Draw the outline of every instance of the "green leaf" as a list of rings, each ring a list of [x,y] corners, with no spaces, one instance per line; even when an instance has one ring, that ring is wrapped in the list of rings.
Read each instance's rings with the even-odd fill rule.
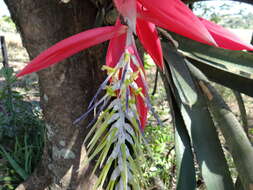
[[[107,190],[113,190],[115,185],[116,180],[115,182],[115,180],[111,180],[108,185],[106,189]]]
[[[4,148],[4,146],[3,148],[0,144],[0,149],[1,149],[0,153],[10,164],[15,170],[23,180],[26,180],[28,177],[29,176],[24,169],[20,167],[20,166],[12,157]]]
[[[222,98],[216,91],[208,82],[205,78],[202,73],[193,66],[190,66],[191,71],[198,80],[202,81],[209,93],[207,100],[208,104],[213,115],[221,131],[225,138],[227,146],[228,146],[231,153],[240,177],[245,189],[250,189],[253,185],[253,149],[252,145],[247,137],[246,133],[244,132],[243,128],[238,121],[235,116],[231,111]]]
[[[84,140],[84,143],[88,142],[87,141],[94,132],[95,131],[97,127],[99,127],[103,120],[108,114],[109,110],[107,108],[106,110],[102,112],[98,119],[91,129],[87,135]]]
[[[243,71],[252,75],[253,73],[253,54],[248,52],[242,51],[236,51],[228,50],[211,46],[197,42],[176,34],[172,33],[170,33],[175,40],[179,43],[179,49],[184,52],[182,53],[186,56],[195,59],[201,59],[209,62],[218,67],[222,68],[227,69],[232,72],[238,71],[236,72],[239,73],[239,71]]]
[[[88,148],[91,149],[95,146],[98,141],[98,140],[101,136],[106,130],[108,127],[108,122],[112,116],[115,112],[116,111],[112,111],[109,115],[108,113],[108,116],[105,117],[105,121],[101,124],[102,125],[98,127],[93,137],[90,141],[88,145]],[[94,125],[93,127],[95,127]]]
[[[108,174],[110,168],[113,162],[113,160],[111,157],[106,164],[103,168],[103,169],[100,175],[99,174],[99,178],[96,186],[94,187],[98,187],[99,184],[99,187],[102,187]]]
[[[253,93],[252,89],[253,83],[253,79],[248,78],[239,74],[237,74],[223,68],[217,66],[209,62],[205,61],[201,59],[191,59],[190,57],[189,61],[200,70],[205,74],[208,79],[215,82],[237,91],[245,94],[249,96],[253,97]]]
[[[183,57],[179,55],[175,49],[168,44],[163,45],[165,54],[164,52],[165,59],[170,63],[166,65],[166,70],[172,74],[166,73],[171,86],[173,94],[176,100],[179,107],[192,142],[194,148],[196,153],[196,157],[207,188],[211,190],[215,189],[216,190],[234,190],[233,182],[231,178],[225,158],[218,138],[218,134],[216,130],[206,104],[205,99],[201,93],[197,85],[195,85],[196,91],[193,93],[197,93],[197,99],[195,103],[191,106],[184,104],[179,94],[188,94],[193,92],[187,88],[183,88],[183,86],[179,86],[174,84],[174,80],[171,78],[177,78],[177,80],[182,80],[183,77],[178,77],[170,70],[174,70],[179,67],[181,68],[177,70],[181,76],[189,75],[185,79],[184,77],[184,82],[186,82],[190,85],[195,83],[192,78]],[[175,68],[175,62],[177,65]]]
[[[121,173],[121,176],[123,180],[123,185],[124,189],[122,190],[127,190],[128,179],[127,164],[126,150],[126,146],[125,144],[121,144],[122,161],[123,166],[122,164],[123,171],[122,169]]]
[[[190,139],[180,111],[176,104],[176,102],[173,96],[171,96],[171,104],[174,121],[175,131],[175,142],[176,158],[177,180],[177,190],[195,190],[196,188],[196,176],[194,164],[194,160],[192,150]]]
[[[107,156],[108,158],[108,153],[110,148],[113,143],[113,142],[115,139],[115,134],[117,133],[118,129],[119,128],[114,128],[108,133],[110,133],[107,138],[106,142],[107,142],[105,147],[102,152],[101,155],[103,157],[101,161],[100,166],[101,167],[103,163],[106,158]]]
[[[103,137],[103,139],[98,145],[94,151],[93,149],[93,152],[90,156],[90,151],[91,153],[92,149],[89,149],[87,153],[89,155],[88,160],[84,162],[84,166],[85,165],[89,162],[100,152],[102,151],[100,150],[104,150],[103,149],[106,145],[107,144],[106,137],[107,137],[106,135],[104,139]]]
[[[189,105],[190,107],[196,103],[197,99],[197,95],[195,86],[193,81],[188,70],[181,70],[184,68],[180,65],[182,65],[182,61],[181,59],[177,59],[178,56],[177,53],[171,52],[174,50],[170,50],[169,58],[166,54],[168,53],[166,50],[165,58],[167,57],[166,61],[167,61],[169,65],[172,65],[173,63],[173,67],[170,67],[170,70],[172,74],[173,83],[175,84],[176,88],[182,89],[178,91],[180,98],[183,104]]]

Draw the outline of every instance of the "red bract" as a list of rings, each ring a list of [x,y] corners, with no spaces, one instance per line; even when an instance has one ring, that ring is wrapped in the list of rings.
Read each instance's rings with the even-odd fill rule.
[[[138,77],[135,82],[136,82],[137,86],[142,89],[142,93],[144,97],[143,97],[140,95],[136,95],[136,102],[137,110],[139,114],[139,118],[141,123],[141,128],[144,129],[147,121],[147,118],[148,108],[146,104],[146,98],[148,95],[147,88],[146,90],[145,81],[143,81],[147,79],[142,77],[141,74],[140,72],[138,76]],[[136,47],[133,43],[129,48],[128,46],[128,51],[133,55],[135,56],[142,71],[145,74],[144,68],[142,64],[141,60]],[[138,68],[132,61],[131,66],[131,67],[135,73],[138,71]]]
[[[125,32],[124,34],[115,37],[110,40],[109,45],[107,50],[106,61],[106,65],[111,67],[115,67],[119,60],[121,56],[124,51],[125,47],[126,37],[127,36]],[[121,24],[119,19],[117,19],[115,26],[119,27],[124,25]]]
[[[147,120],[148,109],[144,100],[140,95],[137,95],[136,98],[137,112],[138,110],[140,122],[141,128],[143,130],[145,128]]]
[[[126,37],[127,37],[126,33],[122,34],[122,35],[115,37],[110,40],[109,46],[107,51],[106,60],[106,65],[111,67],[115,67],[117,64],[120,58],[126,49],[128,50],[130,54],[135,56],[144,74],[144,69],[142,65],[141,60],[138,54],[136,47],[132,43],[129,47],[125,47],[126,45]],[[145,126],[146,125],[148,109],[145,103],[145,100],[140,95],[136,95],[136,104],[139,118],[142,130]],[[140,72],[136,81],[135,81],[138,87],[138,88],[142,88],[142,94],[147,97],[147,91],[145,87],[144,82],[142,78]],[[131,62],[130,66],[134,72],[138,72],[138,67],[134,64]],[[116,22],[115,26],[120,26],[122,25],[118,19]]]
[[[163,69],[163,57],[161,45],[155,25],[147,21],[139,19],[137,19],[137,24],[134,20],[137,18],[132,19],[128,22],[134,22],[132,23],[128,23],[135,27],[135,22],[136,24],[136,29],[138,37],[145,49],[151,56],[157,65],[161,69]],[[137,5],[135,0],[114,0],[116,6],[121,15],[122,15],[129,18],[130,16],[128,15],[135,15],[136,17],[136,5]],[[115,51],[116,55],[113,55],[109,49],[108,54],[107,64],[109,63],[108,59],[119,55],[117,55],[118,51],[123,47],[119,47],[119,49],[115,46],[116,47]],[[112,39],[108,48],[112,50],[114,41]],[[121,40],[125,40],[124,39],[123,35]],[[133,10],[134,8],[135,12],[133,14]],[[140,7],[140,5],[138,2],[138,6]],[[122,43],[114,42],[120,44]],[[117,23],[119,22],[118,20]]]
[[[27,74],[38,71],[45,68],[49,67],[51,65],[63,60],[68,57],[85,49],[103,42],[121,34],[125,33],[127,29],[127,27],[123,25],[119,26],[110,26],[93,29],[86,31],[65,39],[51,47],[43,52],[29,63],[21,72],[17,74],[18,77]]]
[[[202,18],[199,18],[200,20],[210,33],[218,45],[218,46],[226,49],[235,50],[253,50],[253,46],[244,42],[238,37],[234,34],[228,30],[214,23],[209,21]]]
[[[145,49],[150,55],[155,62],[158,67],[163,70],[163,56],[162,51],[161,44],[155,25],[151,23],[141,19],[137,19],[136,29],[138,37],[140,41]]]
[[[207,30],[199,20],[186,5],[179,0],[137,0],[144,6],[140,9],[138,9],[138,16],[143,19],[150,21],[159,26],[181,35],[192,39],[200,42],[212,45],[216,45],[216,44],[212,37]]]

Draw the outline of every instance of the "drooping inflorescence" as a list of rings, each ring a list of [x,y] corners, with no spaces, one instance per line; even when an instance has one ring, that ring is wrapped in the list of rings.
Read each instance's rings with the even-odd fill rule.
[[[146,124],[148,110],[153,110],[149,100],[146,78],[142,62],[135,45],[134,35],[136,35],[145,49],[150,55],[158,67],[163,71],[163,57],[160,39],[155,27],[158,26],[192,39],[207,44],[235,50],[253,50],[252,46],[243,42],[238,38],[225,29],[215,24],[195,16],[189,8],[179,0],[159,0],[159,3],[155,0],[114,0],[114,3],[120,15],[116,22],[115,26],[108,26],[92,29],[73,36],[58,43],[46,50],[28,64],[17,76],[21,76],[27,74],[46,68],[80,51],[110,39],[104,69],[107,73],[107,77],[100,87],[87,108],[87,112],[74,122],[78,122],[92,112],[94,113],[94,118],[89,125],[91,129],[85,140],[87,145],[89,158],[86,163],[96,158],[96,164],[93,174],[98,168],[102,169],[94,189],[104,186],[109,190],[117,190],[140,189],[139,179],[140,175],[138,160],[142,159],[141,155],[140,146],[142,142],[142,133]],[[101,99],[98,98],[102,91],[104,94]],[[124,19],[124,23],[120,22],[120,17]]]

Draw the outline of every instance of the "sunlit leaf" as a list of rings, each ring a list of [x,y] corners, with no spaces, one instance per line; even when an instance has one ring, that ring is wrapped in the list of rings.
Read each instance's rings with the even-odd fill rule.
[[[141,5],[139,9],[137,5],[138,10],[138,14],[139,18],[152,22],[158,26],[162,27],[171,31],[192,39],[200,42],[205,43],[212,45],[217,45],[210,34],[204,26],[200,21],[184,3],[179,0],[159,0],[159,4],[156,0],[139,0]]]
[[[237,36],[228,30],[212,22],[202,18],[199,18],[200,20],[210,33],[216,42],[218,46],[226,49],[235,50],[248,50],[252,51],[253,50],[253,46],[247,43],[242,40]]]

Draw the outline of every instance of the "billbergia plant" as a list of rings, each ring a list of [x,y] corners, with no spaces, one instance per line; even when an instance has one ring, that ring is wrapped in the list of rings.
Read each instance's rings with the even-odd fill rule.
[[[63,40],[43,52],[29,63],[17,76],[22,76],[48,67],[74,54],[105,41],[110,40],[105,60],[105,64],[101,69],[107,72],[107,77],[100,87],[87,108],[87,112],[75,121],[76,123],[85,118],[90,113],[94,113],[94,119],[89,123],[90,131],[85,140],[88,151],[88,162],[96,160],[94,173],[100,168],[100,173],[94,189],[102,187],[109,190],[117,189],[121,190],[136,189],[141,189],[140,183],[141,171],[139,162],[143,160],[140,146],[144,141],[143,137],[149,109],[160,122],[153,109],[149,98],[145,72],[141,58],[136,47],[135,40],[139,40],[146,51],[156,63],[164,82],[174,118],[176,151],[177,159],[177,189],[196,189],[195,156],[207,188],[211,190],[226,189],[231,190],[240,185],[245,189],[253,189],[253,152],[251,144],[240,124],[211,85],[207,78],[243,93],[252,96],[252,80],[232,71],[231,68],[253,74],[253,55],[243,50],[252,51],[253,46],[242,41],[235,35],[218,25],[194,15],[190,9],[181,0],[114,0],[113,2],[119,14],[114,26],[106,26],[88,30]],[[231,177],[215,127],[219,128],[225,138],[229,150],[232,155],[239,176],[235,185]]]

